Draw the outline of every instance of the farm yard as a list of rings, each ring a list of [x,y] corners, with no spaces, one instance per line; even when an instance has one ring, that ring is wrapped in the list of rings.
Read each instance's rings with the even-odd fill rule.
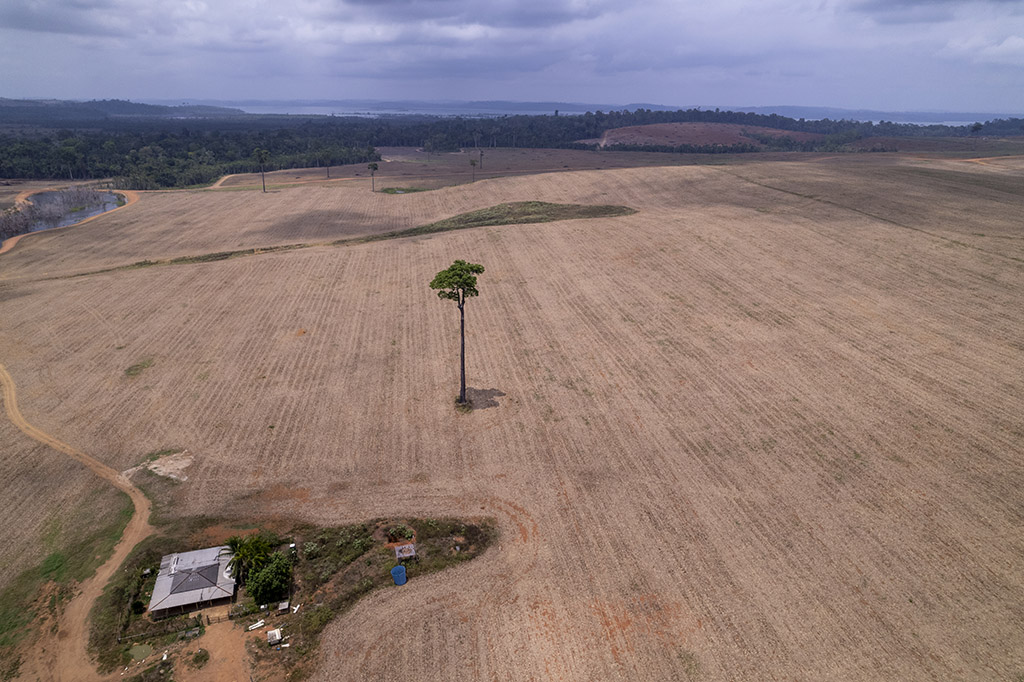
[[[656,166],[647,155],[519,150],[488,154],[474,184],[464,160],[419,160],[396,149],[382,163],[376,186],[431,189],[395,195],[370,191],[365,166],[337,168],[330,181],[311,171],[268,173],[266,194],[255,176],[232,176],[215,189],[140,193],[137,202],[83,225],[30,236],[0,258],[0,362],[17,386],[20,412],[30,424],[121,472],[171,448],[191,454],[186,480],[161,486],[157,502],[167,517],[292,518],[327,527],[385,517],[494,518],[501,536],[471,563],[372,593],[326,628],[313,680],[451,680],[1019,679],[1024,673],[1024,317],[1024,159],[970,159],[934,154],[787,155],[715,159],[715,165]],[[2,421],[5,480],[0,510],[12,522],[0,561],[0,590],[20,565],[42,562],[69,533],[99,532],[117,522],[125,499],[75,463]],[[406,229],[517,200],[627,206],[635,215],[472,229],[363,243],[337,241]],[[467,382],[475,410],[460,414],[451,403],[458,386],[458,313],[426,284],[456,257],[485,265],[479,296],[467,304]]]

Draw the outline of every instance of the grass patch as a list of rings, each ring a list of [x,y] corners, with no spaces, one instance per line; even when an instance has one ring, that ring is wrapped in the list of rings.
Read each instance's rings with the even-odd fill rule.
[[[374,235],[338,240],[330,244],[338,246],[402,238],[442,232],[488,226],[542,223],[565,220],[623,216],[635,214],[637,210],[624,206],[600,205],[558,204],[534,201],[501,204],[488,208],[461,214],[423,226]]]
[[[202,263],[219,261],[228,259],[239,252],[233,251],[227,251],[223,252],[210,253],[194,256],[186,256],[174,258],[169,261],[172,264]]]
[[[148,358],[132,365],[123,371],[127,377],[135,377],[141,374],[146,369],[152,366],[154,362],[152,358]]]
[[[162,457],[181,453],[184,450],[180,448],[171,448],[156,451],[146,454],[143,459],[144,462],[152,462]]]
[[[138,674],[128,678],[127,682],[164,682],[167,680],[172,680],[173,666],[169,661],[160,661]]]
[[[558,204],[536,201],[505,203],[479,210],[461,214],[423,226],[389,234],[393,235],[422,234],[487,226],[522,224],[532,224],[565,220],[612,217],[636,214],[635,210],[626,206],[604,205]]]
[[[0,594],[0,679],[12,679],[18,670],[18,655],[14,648],[25,636],[36,617],[47,611],[55,617],[65,601],[73,597],[73,584],[89,578],[111,553],[132,515],[134,508],[129,497],[123,493],[116,492],[120,505],[115,515],[104,525],[91,531],[74,527],[44,531],[44,543],[52,550],[39,564],[23,571]],[[102,504],[96,495],[91,494],[69,518],[91,518],[86,510],[94,510]],[[43,590],[48,583],[53,583],[53,589]],[[111,493],[105,490],[97,495]],[[49,536],[62,535],[61,539]]]
[[[428,191],[431,191],[430,188],[394,187],[388,187],[379,191],[382,193],[394,195],[400,194],[404,194]]]
[[[191,666],[197,669],[200,669],[207,664],[210,658],[210,655],[208,650],[200,648],[191,658]]]

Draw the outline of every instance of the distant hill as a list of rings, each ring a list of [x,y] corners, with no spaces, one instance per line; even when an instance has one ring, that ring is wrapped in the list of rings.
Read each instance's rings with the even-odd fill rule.
[[[783,105],[775,106],[742,106],[668,105],[648,103],[621,104],[542,101],[479,100],[471,101],[451,100],[304,99],[290,100],[239,100],[194,100],[198,103],[223,107],[236,107],[252,113],[331,114],[361,113],[366,114],[410,114],[452,116],[552,115],[557,111],[561,114],[574,115],[600,111],[604,112],[645,110],[659,112],[694,109],[775,114],[796,119],[821,120],[820,119],[929,124],[966,124],[1011,118],[1020,118],[1023,114],[933,111],[890,111],[828,107]],[[149,100],[159,104],[172,104],[167,100]]]
[[[733,111],[744,111],[763,114],[775,114],[797,119],[801,118],[818,120],[828,118],[834,120],[874,121],[886,121],[900,123],[931,124],[965,124],[1020,117],[1020,114],[968,112],[902,111],[897,112],[865,109],[848,109],[825,107],[795,106],[782,105],[784,106],[730,107]]]
[[[187,105],[175,106],[144,104],[121,100],[94,100],[85,102],[64,100],[25,100],[0,98],[0,124],[20,124],[38,126],[49,124],[82,123],[93,121],[103,121],[115,118],[159,118],[170,119],[193,118],[218,118],[245,115],[241,109],[202,105]]]

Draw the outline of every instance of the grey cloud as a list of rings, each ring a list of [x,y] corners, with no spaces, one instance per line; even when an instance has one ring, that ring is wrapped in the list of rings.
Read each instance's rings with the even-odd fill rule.
[[[932,23],[942,23],[957,20],[959,12],[965,9],[976,11],[986,8],[1011,14],[1021,14],[1024,10],[1024,5],[1018,0],[858,0],[850,5],[850,10],[870,16],[877,22],[883,24]]]
[[[607,0],[494,0],[484,3],[467,0],[347,0],[342,7],[355,8],[363,15],[391,21],[402,22],[413,20],[434,20],[442,23],[463,24],[475,24],[497,28],[535,28],[556,26],[596,17],[608,11],[613,5]],[[332,13],[339,17],[343,12],[343,8]]]
[[[17,0],[9,0],[0,6],[0,24],[9,29],[18,29],[27,31],[71,35],[100,36],[124,36],[128,33],[121,27],[110,22],[111,3],[106,1],[65,3],[58,0],[46,0],[38,2],[25,2]]]

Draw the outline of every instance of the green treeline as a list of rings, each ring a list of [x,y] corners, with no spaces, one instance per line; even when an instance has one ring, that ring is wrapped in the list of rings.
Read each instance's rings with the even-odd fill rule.
[[[607,130],[620,127],[673,122],[718,122],[824,134],[824,140],[808,142],[750,134],[768,149],[803,151],[832,150],[863,137],[892,137],[1021,135],[1024,119],[1000,119],[971,126],[918,125],[887,122],[793,119],[782,115],[695,109],[672,111],[651,110],[591,112],[581,115],[516,115],[486,118],[443,117],[420,115],[394,115],[375,117],[251,115],[229,110],[193,112],[191,116],[141,115],[120,101],[88,103],[89,116],[75,119],[70,108],[39,106],[53,116],[39,115],[33,125],[11,126],[0,138],[0,177],[44,179],[86,179],[113,178],[116,188],[145,189],[194,186],[208,183],[225,174],[260,170],[252,151],[257,148],[269,150],[268,170],[378,161],[377,146],[413,146],[434,153],[470,147],[517,147],[595,149],[596,145],[581,140],[597,140]],[[674,147],[620,145],[608,149],[701,153],[736,153],[760,151],[759,144],[685,145]]]
[[[196,133],[180,128],[178,132],[74,132],[63,130],[54,135],[35,137],[0,137],[0,177],[43,179],[79,179],[112,178],[115,189],[157,189],[207,184],[226,174],[259,171],[259,163],[253,159],[254,148],[266,148],[271,152],[266,170],[346,164],[380,160],[373,147],[351,147],[332,137],[307,134],[285,128],[267,136],[257,131],[224,133],[216,130]]]

